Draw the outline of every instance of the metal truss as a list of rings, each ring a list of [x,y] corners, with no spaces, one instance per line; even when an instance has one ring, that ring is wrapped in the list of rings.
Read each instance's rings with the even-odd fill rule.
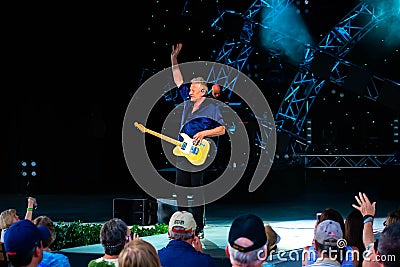
[[[303,126],[308,113],[316,97],[326,82],[325,78],[316,77],[310,70],[311,63],[314,59],[317,52],[323,52],[333,57],[336,61],[330,70],[331,75],[330,80],[337,83],[342,84],[347,75],[348,71],[347,67],[353,65],[342,58],[350,52],[357,42],[362,38],[380,22],[385,14],[376,14],[375,9],[369,6],[364,2],[360,2],[353,10],[348,13],[346,17],[335,26],[316,47],[306,46],[304,62],[300,66],[299,71],[295,76],[285,96],[282,101],[275,118],[278,131],[281,130],[291,135],[295,139],[305,141],[301,135]],[[376,83],[371,81],[368,91],[372,98],[377,98],[378,93]],[[295,150],[302,151],[307,149],[303,142],[293,142],[290,147]],[[382,80],[375,76],[371,78],[376,78]]]
[[[220,23],[222,23],[226,14],[230,14],[237,15],[238,18],[244,21],[240,36],[238,40],[232,37],[225,41],[222,48],[216,57],[215,61],[232,67],[240,71],[242,70],[246,63],[254,48],[250,43],[253,36],[256,25],[260,23],[255,22],[255,16],[264,8],[268,8],[269,10],[268,14],[264,20],[268,21],[272,20],[276,17],[293,1],[284,0],[272,0],[268,1],[262,0],[255,0],[246,11],[245,13],[241,13],[231,10],[227,10],[220,12],[220,16],[212,22],[211,27],[215,27],[217,29],[221,29]],[[216,73],[214,70],[211,70],[208,81],[218,82],[224,85],[224,88],[230,88],[229,97],[232,93],[238,77],[228,77],[229,73],[221,72]]]
[[[318,52],[323,53],[333,58],[335,62],[329,71],[330,73],[329,81],[342,86],[348,75],[350,67],[358,67],[344,59],[354,46],[385,17],[392,14],[385,14],[361,1],[357,6],[352,9],[321,41],[317,46],[305,45],[304,61],[299,65],[299,69],[285,95],[275,116],[275,126],[277,131],[281,131],[293,138],[287,149],[297,153],[306,151],[308,147],[306,140],[302,135],[302,130],[308,113],[318,94],[325,84],[327,79],[315,76],[310,67]],[[226,14],[236,15],[243,23],[239,38],[231,37],[226,40],[214,61],[234,68],[241,71],[254,50],[251,41],[256,26],[268,29],[268,25],[286,9],[294,0],[255,0],[243,14],[232,10],[219,11],[219,16],[210,25],[220,31]],[[207,79],[208,82],[213,82],[223,85],[223,89],[230,89],[229,95],[233,93],[238,76],[228,69],[220,66],[214,68],[213,65]],[[367,87],[367,97],[373,100],[377,100],[379,93],[379,89],[386,81],[399,86],[400,84],[372,74]],[[266,7],[266,16],[261,23],[255,20],[256,15]],[[175,92],[171,91],[165,97],[166,101],[174,100],[177,96]],[[276,32],[276,42],[283,38],[288,38],[282,33]],[[260,131],[268,137],[267,129],[271,127],[267,127]],[[257,119],[262,124],[267,124],[271,121]],[[278,53],[271,49],[271,54]],[[264,144],[258,144],[262,149]]]
[[[305,168],[312,169],[310,168],[335,169],[374,168],[380,168],[385,165],[398,163],[396,157],[392,154],[371,154],[349,155],[307,155],[297,155],[304,158]]]

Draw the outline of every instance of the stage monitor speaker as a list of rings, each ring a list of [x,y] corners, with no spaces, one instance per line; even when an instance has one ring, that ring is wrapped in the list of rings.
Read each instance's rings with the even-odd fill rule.
[[[157,213],[158,223],[164,223],[169,224],[169,221],[171,217],[175,212],[179,210],[177,205],[177,201],[176,198],[161,198],[157,199],[158,206]],[[192,199],[188,199],[188,202],[189,206],[194,204]],[[188,208],[189,212],[192,212],[190,207]]]
[[[151,199],[139,199],[117,198],[113,198],[113,217],[118,218],[122,220],[129,225],[137,225],[144,226],[151,225],[157,223],[157,202]]]
[[[333,67],[336,61],[336,59],[328,54],[318,51],[314,53],[314,58],[311,63],[310,68],[311,72],[317,77],[325,80],[329,80],[330,78]]]
[[[363,96],[366,94],[367,86],[371,78],[371,73],[359,67],[354,66],[350,66],[349,69],[347,77],[344,79],[343,86],[346,89],[352,91],[358,95]]]

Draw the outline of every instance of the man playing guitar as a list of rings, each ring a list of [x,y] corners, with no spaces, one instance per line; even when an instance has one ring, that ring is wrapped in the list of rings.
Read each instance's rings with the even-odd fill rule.
[[[207,83],[202,77],[193,78],[190,85],[184,83],[183,76],[178,64],[177,57],[182,47],[180,42],[176,46],[172,46],[171,58],[173,77],[174,81],[184,102],[183,112],[182,112],[180,132],[185,134],[193,139],[194,144],[200,144],[204,138],[218,138],[218,136],[225,134],[225,124],[218,104],[213,99],[207,98],[207,94],[208,90]],[[197,171],[191,171],[184,166],[188,162],[182,157],[178,157],[176,167],[176,185],[188,187],[194,187],[203,186],[205,169]],[[192,207],[191,210],[197,224],[196,234],[201,238],[204,237],[203,229],[204,225],[204,205],[200,206]],[[178,204],[179,210],[185,209],[188,205],[186,196],[178,197]],[[181,134],[179,137],[182,140]]]

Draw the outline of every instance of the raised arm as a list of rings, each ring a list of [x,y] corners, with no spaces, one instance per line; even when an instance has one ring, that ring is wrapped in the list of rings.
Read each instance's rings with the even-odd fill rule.
[[[32,197],[28,197],[27,200],[27,208],[25,216],[26,217],[24,218],[32,221],[33,214],[33,210],[36,203],[36,199]]]
[[[182,43],[178,43],[175,47],[174,45],[172,46],[171,59],[172,68],[173,78],[175,83],[178,88],[183,84],[183,77],[179,67],[177,57],[182,47]]]
[[[376,210],[375,205],[376,207],[376,202],[371,203],[369,199],[365,193],[364,193],[359,192],[359,196],[355,196],[355,198],[359,206],[352,204],[352,205],[355,209],[359,210],[364,218],[364,219],[363,242],[366,247],[374,242],[373,223],[373,219],[375,215]]]

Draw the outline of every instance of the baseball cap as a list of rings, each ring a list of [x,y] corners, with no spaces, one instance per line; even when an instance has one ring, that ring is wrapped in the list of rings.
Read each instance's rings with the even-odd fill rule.
[[[337,246],[337,241],[342,238],[343,238],[343,233],[342,231],[339,223],[335,221],[331,220],[325,220],[319,223],[318,224],[315,233],[315,240],[320,244],[330,246]]]
[[[260,248],[267,243],[267,237],[265,231],[264,224],[261,218],[253,214],[245,214],[241,215],[234,219],[230,228],[228,237],[228,241],[232,248],[234,248],[242,252],[247,252],[255,250]],[[243,247],[235,243],[237,239],[242,237],[247,238],[253,242],[253,245],[247,247]]]
[[[196,229],[197,225],[192,214],[192,213],[185,211],[176,211],[171,217],[169,223],[169,229],[173,232],[177,233],[190,232],[194,231]],[[175,226],[179,226],[184,228],[184,230],[180,230],[174,229]]]
[[[25,219],[14,223],[9,227],[5,233],[4,239],[4,243],[5,249],[9,255],[16,255],[16,254],[29,252],[31,250],[36,246],[40,245],[40,241],[46,239],[50,236],[50,232],[48,228],[44,226],[35,226],[33,222],[29,220]]]

